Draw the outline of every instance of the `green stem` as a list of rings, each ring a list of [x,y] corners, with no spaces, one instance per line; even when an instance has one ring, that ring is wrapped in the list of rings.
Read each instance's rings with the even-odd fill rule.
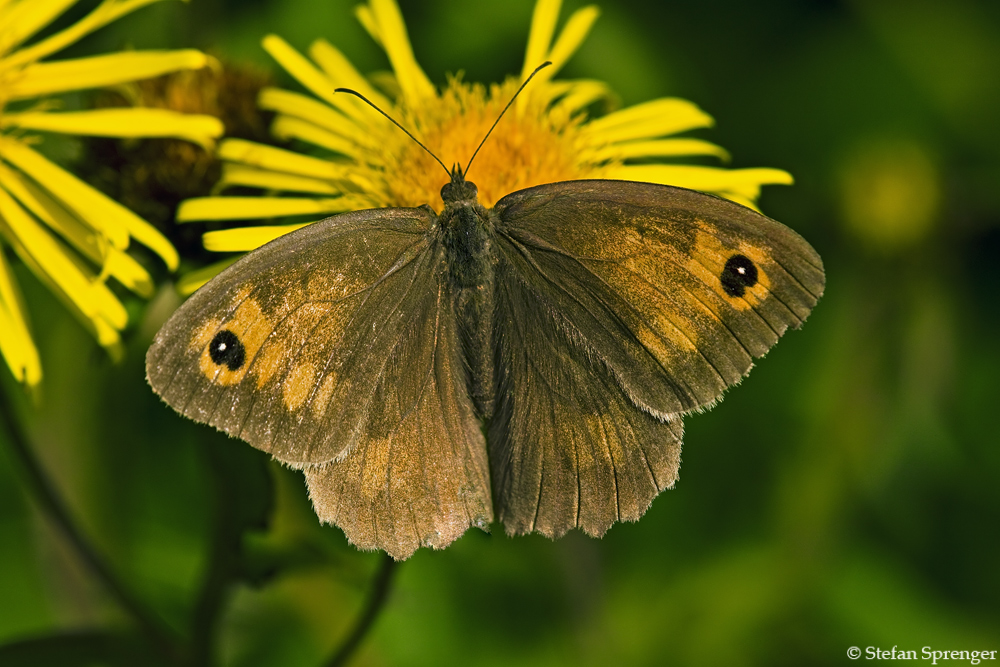
[[[327,667],[341,667],[347,663],[374,624],[387,599],[391,586],[393,575],[396,569],[396,561],[387,554],[383,554],[382,561],[376,574],[365,606],[351,631],[327,663]]]
[[[247,526],[239,521],[236,503],[240,500],[230,475],[237,474],[226,470],[225,462],[220,460],[216,448],[208,447],[205,451],[212,477],[214,507],[212,535],[205,577],[193,614],[191,636],[191,667],[206,667],[214,662],[212,654],[221,613],[241,567],[240,558],[242,538]]]
[[[104,586],[112,598],[131,616],[142,631],[165,656],[176,659],[179,652],[175,640],[159,619],[147,609],[116,575],[108,564],[85,538],[80,529],[76,526],[64,501],[35,456],[16,416],[10,401],[0,396],[0,414],[8,432],[10,446],[23,471],[24,481],[29,493],[62,533],[83,563]]]

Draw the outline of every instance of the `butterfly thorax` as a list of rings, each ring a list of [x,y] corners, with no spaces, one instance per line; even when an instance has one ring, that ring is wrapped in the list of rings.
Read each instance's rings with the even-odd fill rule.
[[[476,184],[465,180],[460,168],[456,167],[452,172],[452,180],[442,188],[441,194],[445,207],[438,219],[448,272],[448,283],[460,332],[465,366],[469,371],[467,382],[470,394],[481,416],[485,418],[492,414],[493,400],[493,364],[492,353],[494,259],[492,211],[478,203]]]
[[[492,282],[491,242],[492,228],[489,210],[480,204],[477,198],[478,190],[474,183],[465,180],[460,167],[455,167],[452,172],[452,180],[442,188],[441,194],[445,207],[438,219],[446,252],[452,284],[471,288]]]

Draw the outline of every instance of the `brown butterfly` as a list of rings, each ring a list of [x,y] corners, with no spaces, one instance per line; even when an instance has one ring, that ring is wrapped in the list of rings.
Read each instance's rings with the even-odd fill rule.
[[[159,331],[147,355],[147,380],[168,404],[187,417],[216,427],[303,471],[319,519],[337,525],[361,549],[382,549],[400,560],[424,545],[442,549],[473,525],[486,529],[496,516],[511,535],[536,531],[554,538],[575,527],[599,537],[617,520],[637,521],[659,492],[678,479],[683,414],[712,406],[788,328],[801,325],[825,289],[822,260],[807,242],[790,229],[744,206],[699,192],[655,184],[602,180],[581,180],[543,185],[512,193],[488,210],[477,202],[477,188],[456,166],[441,193],[445,206],[439,215],[429,207],[366,210],[336,215],[279,238],[242,258],[194,294]]]

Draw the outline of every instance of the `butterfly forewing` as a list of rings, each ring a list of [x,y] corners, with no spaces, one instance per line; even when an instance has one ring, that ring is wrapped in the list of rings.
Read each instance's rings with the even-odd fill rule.
[[[407,317],[407,301],[415,291],[431,289],[432,281],[427,230],[431,220],[420,211],[385,210],[375,219],[360,214],[339,215],[278,239],[234,264],[187,300],[156,336],[147,356],[147,375],[153,388],[174,408],[192,419],[212,425],[292,464],[322,463],[338,457],[352,446],[379,377],[377,371],[400,341]]]
[[[753,358],[762,356],[789,326],[799,327],[824,289],[822,262],[808,243],[789,229],[743,206],[701,193],[660,185],[614,181],[574,181],[536,187],[504,197],[496,206],[499,232],[517,252],[507,254],[536,287],[540,300],[567,315],[569,329],[591,353],[601,359],[633,403],[660,417],[709,405],[751,368]]]

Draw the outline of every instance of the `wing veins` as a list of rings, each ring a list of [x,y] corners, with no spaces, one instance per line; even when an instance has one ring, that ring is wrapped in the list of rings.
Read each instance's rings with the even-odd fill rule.
[[[546,246],[550,246],[556,252],[563,255],[573,261],[589,275],[616,294],[621,294],[601,276],[593,272],[578,257],[559,247],[546,242]],[[679,326],[670,318],[668,310],[668,320],[675,331],[686,339],[689,343],[712,369],[726,387],[729,384],[716,366]],[[567,290],[550,278],[532,258],[530,258],[531,265],[549,282],[559,288],[593,316],[592,312]],[[662,340],[666,340],[656,330],[642,313],[636,309],[634,305],[622,296],[622,301],[628,305],[635,317]],[[643,349],[649,351],[639,340],[631,328],[613,309],[609,309],[610,314],[629,334],[633,341]],[[650,353],[650,355],[671,381],[675,380],[670,372],[656,356]],[[685,386],[688,395],[696,399],[698,395],[685,380],[679,378],[679,382]],[[602,359],[620,386],[622,385],[611,365],[602,356]],[[590,295],[601,301],[585,283],[580,283]],[[665,257],[683,271],[688,271],[670,257]],[[643,280],[661,294],[666,295],[654,285],[643,278]],[[517,240],[505,235],[509,239],[516,244],[521,245]],[[538,246],[539,250],[544,252],[550,248]],[[635,272],[626,267],[624,268],[634,274]],[[521,253],[529,252],[526,247]]]
[[[236,437],[241,437],[244,430],[253,413],[253,409],[257,402],[259,396],[259,392],[251,392],[251,401],[242,422],[238,433]],[[312,335],[319,326],[329,318],[330,312],[328,311],[321,316],[317,322],[309,331],[309,335],[304,338],[298,349],[299,353],[305,347]],[[249,374],[260,353],[267,341],[265,341],[257,350],[247,369],[245,377]],[[274,334],[278,328],[293,313],[289,313],[272,331],[267,338],[270,339]],[[272,430],[268,452],[273,451],[273,443],[276,433]],[[288,371],[286,368],[279,377],[277,384],[283,381],[288,376]],[[314,302],[303,302],[291,312],[296,312],[307,305]],[[324,377],[324,374],[318,377]]]
[[[599,322],[599,318],[594,317],[593,312],[581,303],[578,298],[561,285],[552,280],[547,273],[542,270],[525,246],[515,239],[505,234],[503,235],[517,248],[519,253],[523,255],[527,254],[526,261],[550,284],[558,289]],[[607,309],[610,314],[623,328],[628,334],[632,341],[648,353],[653,360],[661,369],[671,384],[681,383],[686,389],[687,397],[697,397],[685,380],[673,378],[669,370],[665,368],[661,362],[645,348],[628,325],[624,323],[618,315],[611,309]],[[601,360],[621,389],[625,392],[624,383],[610,362],[598,352],[579,328],[563,316],[559,321],[567,328],[571,328],[576,334],[575,338],[588,343],[586,347],[595,356]],[[581,263],[582,268],[617,294],[617,292],[598,276],[595,275]],[[614,337],[614,333],[602,324],[604,331]],[[718,371],[707,358],[706,361],[718,375]],[[693,348],[698,349],[682,331],[678,332],[687,337]],[[626,301],[624,302],[635,312],[634,306]],[[594,296],[593,292],[584,285],[590,295]],[[641,314],[636,312],[639,318],[645,321]],[[573,259],[572,255],[566,256]]]
[[[614,454],[612,452],[611,444],[608,437],[608,433],[603,419],[598,419],[603,442],[608,452],[611,469],[614,481],[615,490],[616,520],[621,521],[619,484]]]
[[[794,274],[781,262],[776,258],[774,258],[774,262],[780,269],[800,286],[803,291],[815,300],[820,298],[815,294]],[[797,314],[789,309],[796,318],[803,322],[802,318],[798,318]]]
[[[674,330],[685,338],[688,342],[698,353],[712,369],[727,387],[728,383],[725,378],[718,369],[713,362],[694,342],[687,333],[676,324],[670,314],[669,310],[666,311],[669,323]],[[642,313],[635,308],[628,300],[623,297],[623,301],[627,303],[640,321],[651,331],[661,340],[669,344],[669,340],[664,338],[652,325]],[[644,278],[642,275],[626,267],[624,267],[626,271],[628,271],[642,280],[646,284],[650,286],[653,290],[665,297],[669,296],[661,290],[658,286]],[[580,265],[597,280],[616,293],[619,293],[609,283],[600,276],[590,271],[586,266],[587,265],[581,263]],[[670,373],[657,358],[658,365],[666,372]],[[616,318],[628,329],[631,330],[626,323],[622,322],[615,313]],[[688,385],[685,381],[681,380],[686,386]],[[685,286],[684,290],[690,292]],[[742,345],[738,338],[737,341]],[[669,257],[667,261],[671,261]],[[710,314],[714,316],[714,312]],[[692,393],[693,397],[696,394]],[[654,359],[656,358],[653,354]]]
[[[390,355],[386,355],[378,374],[371,393],[366,402],[364,410],[367,417],[368,407],[374,399],[374,389],[383,378],[388,361]],[[392,313],[395,313],[398,309],[400,304],[407,299],[419,274],[419,268],[414,273],[405,291],[399,300],[393,308]],[[366,303],[371,294],[369,293],[361,304],[351,313],[348,324],[343,328],[346,330],[350,324],[354,322],[356,314]],[[352,428],[350,440],[348,447],[348,452],[353,449],[359,434],[356,428]],[[321,376],[325,377],[327,371],[334,358],[332,353],[323,368],[323,372]],[[313,391],[310,395],[310,400],[318,389],[314,387]],[[397,346],[392,346],[390,352],[395,350]],[[418,257],[423,257],[425,256],[422,252]]]

